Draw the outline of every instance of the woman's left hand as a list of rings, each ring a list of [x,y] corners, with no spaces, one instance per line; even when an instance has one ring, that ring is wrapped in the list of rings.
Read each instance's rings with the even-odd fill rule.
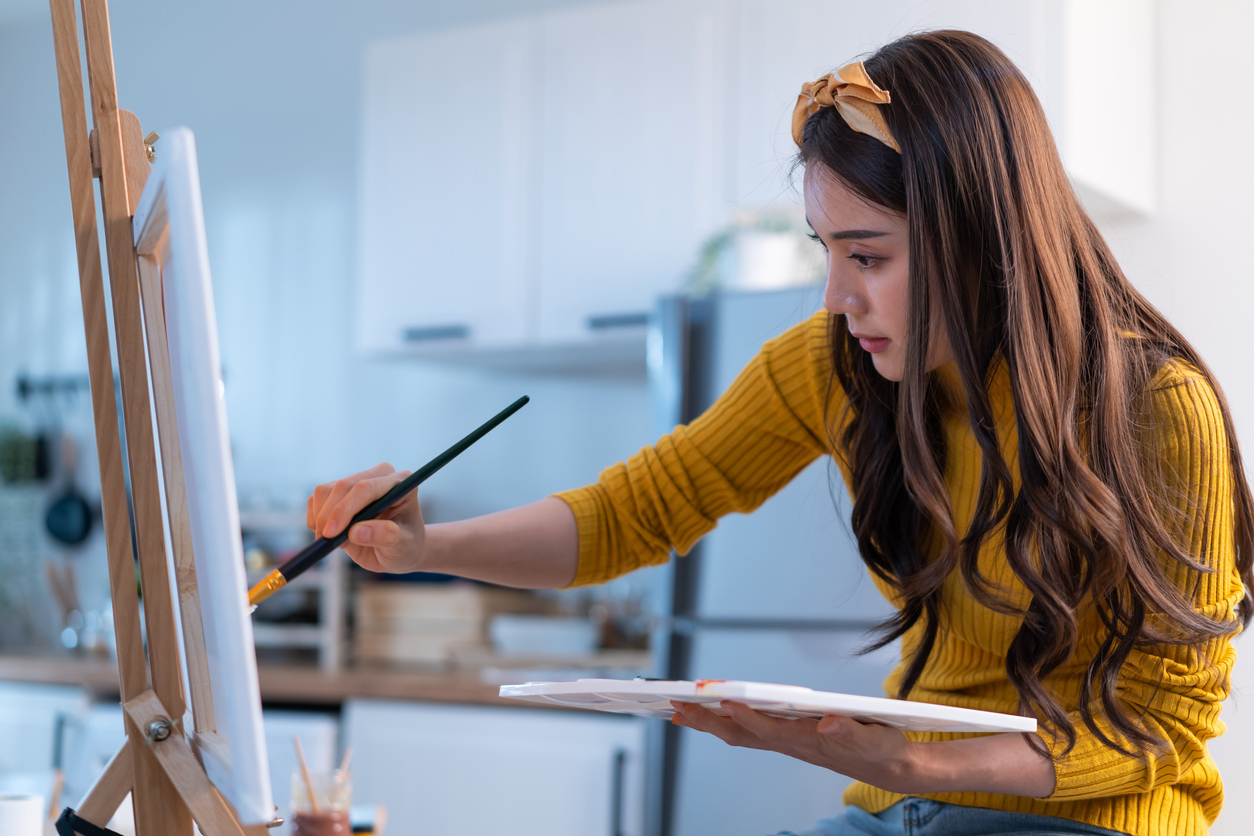
[[[730,716],[723,717],[697,704],[675,702],[676,713],[672,722],[678,725],[713,734],[730,745],[774,751],[829,769],[883,789],[904,794],[929,792],[921,767],[922,753],[917,744],[907,739],[901,731],[884,725],[861,723],[846,717],[828,716],[820,720],[775,718],[739,703],[723,702],[723,708]]]
[[[738,703],[723,702],[726,718],[695,704],[676,702],[673,723],[713,734],[731,745],[774,751],[823,767],[889,791],[908,795],[967,791],[986,792],[1043,798],[1053,794],[1057,779],[1052,759],[1039,753],[1045,749],[1044,741],[1035,735],[1035,749],[1023,733],[1004,733],[932,742],[914,742],[896,728],[830,715],[819,720],[775,718]]]

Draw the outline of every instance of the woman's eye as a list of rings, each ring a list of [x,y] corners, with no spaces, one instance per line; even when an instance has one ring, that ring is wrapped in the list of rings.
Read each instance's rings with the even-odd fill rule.
[[[827,246],[823,241],[817,234],[811,232],[807,234],[808,238],[817,243],[821,246],[826,250]]]
[[[857,253],[852,253],[848,258],[855,261],[861,269],[867,269],[873,266],[879,259],[875,257]]]

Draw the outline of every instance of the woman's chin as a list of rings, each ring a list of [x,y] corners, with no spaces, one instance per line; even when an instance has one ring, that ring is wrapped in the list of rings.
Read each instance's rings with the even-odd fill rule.
[[[872,361],[877,372],[883,377],[891,381],[899,382],[904,378],[903,369],[903,364],[899,362],[895,362],[894,358],[888,357],[883,354],[872,354]]]

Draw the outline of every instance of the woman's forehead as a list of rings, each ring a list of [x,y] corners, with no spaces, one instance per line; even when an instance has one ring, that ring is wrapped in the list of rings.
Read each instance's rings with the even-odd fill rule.
[[[806,168],[803,184],[807,221],[814,227],[849,229],[858,228],[874,228],[889,231],[900,231],[905,229],[905,216],[871,202],[856,193],[823,165],[812,165]]]

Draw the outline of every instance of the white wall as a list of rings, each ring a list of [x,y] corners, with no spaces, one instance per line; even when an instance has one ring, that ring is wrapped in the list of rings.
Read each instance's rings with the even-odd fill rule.
[[[1254,436],[1254,374],[1250,372],[1251,342],[1250,310],[1254,307],[1254,285],[1249,247],[1254,216],[1249,198],[1254,194],[1254,157],[1248,139],[1254,135],[1254,117],[1248,83],[1254,64],[1247,33],[1254,31],[1254,4],[1233,0],[1160,0],[1159,34],[1160,140],[1158,213],[1150,220],[1103,224],[1103,230],[1130,278],[1191,340],[1223,384],[1250,467]],[[1216,836],[1248,834],[1254,811],[1254,677],[1254,638],[1237,639],[1238,660],[1233,693],[1222,712],[1229,731],[1210,746],[1227,788],[1224,811],[1212,832]]]

